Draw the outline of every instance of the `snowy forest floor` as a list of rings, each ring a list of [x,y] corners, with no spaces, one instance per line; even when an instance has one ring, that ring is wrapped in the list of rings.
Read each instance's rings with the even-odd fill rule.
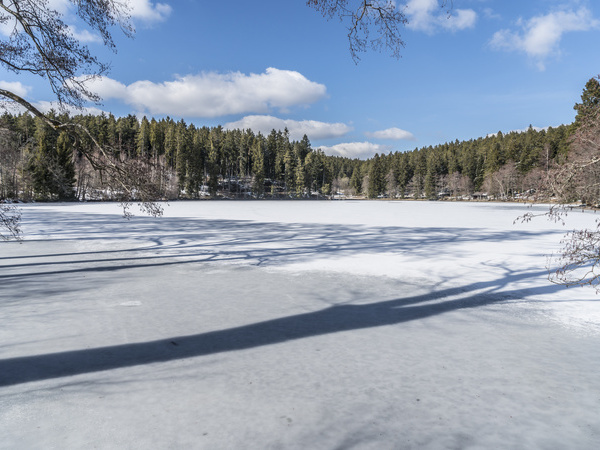
[[[530,210],[520,204],[359,201],[172,202],[162,218],[138,216],[127,222],[116,204],[23,204],[24,241],[0,244],[0,448],[123,448],[290,449],[597,448],[600,441],[600,298],[593,289],[560,287],[547,281],[546,256],[558,248],[561,237],[570,228],[592,227],[596,214],[571,212],[567,228],[541,219],[527,224],[513,223],[516,217]]]

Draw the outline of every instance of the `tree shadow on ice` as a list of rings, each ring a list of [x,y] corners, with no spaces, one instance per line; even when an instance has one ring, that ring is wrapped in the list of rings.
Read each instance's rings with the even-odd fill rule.
[[[74,217],[70,214],[52,212],[47,218],[41,213],[36,227],[46,229],[51,238],[41,240],[58,245],[73,241],[93,248],[89,250],[58,253],[51,252],[26,255],[22,250],[13,256],[0,256],[0,269],[11,269],[0,272],[0,279],[9,277],[13,281],[23,278],[93,271],[111,271],[195,262],[242,261],[252,265],[276,265],[306,261],[314,257],[340,257],[361,254],[402,253],[431,255],[432,250],[438,256],[454,253],[461,244],[472,242],[496,242],[526,240],[540,236],[541,232],[518,230],[489,230],[473,228],[431,227],[368,227],[360,225],[276,223],[235,220],[215,220],[180,218],[137,218],[125,226],[110,215],[84,214]],[[35,241],[27,240],[21,250],[35,245]],[[102,242],[103,248],[94,248],[96,242]],[[543,234],[563,234],[555,231],[547,231]],[[50,267],[57,270],[42,270]]]
[[[463,309],[480,307],[516,298],[524,298],[532,294],[547,294],[557,290],[558,286],[550,285],[538,288],[533,291],[505,290],[510,284],[540,275],[544,272],[515,272],[505,269],[508,273],[494,281],[473,283],[462,287],[446,289],[426,294],[365,304],[344,304],[331,306],[321,310],[274,319],[222,330],[183,336],[175,336],[150,342],[134,343],[0,360],[0,387],[30,382],[142,365],[255,348],[323,335],[384,326],[391,326]]]

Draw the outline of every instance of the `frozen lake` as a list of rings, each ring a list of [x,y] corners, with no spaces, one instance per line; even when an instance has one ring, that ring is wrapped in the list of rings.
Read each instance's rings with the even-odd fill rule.
[[[125,221],[117,204],[40,204],[23,206],[23,243],[0,242],[0,448],[122,448],[291,449],[598,448],[600,441],[600,299],[592,289],[560,287],[547,281],[546,256],[559,248],[560,237],[570,228],[592,227],[597,216],[592,213],[571,213],[567,228],[542,219],[526,224],[512,222],[530,209],[518,204],[361,201],[219,202],[172,202],[161,219],[141,216]]]

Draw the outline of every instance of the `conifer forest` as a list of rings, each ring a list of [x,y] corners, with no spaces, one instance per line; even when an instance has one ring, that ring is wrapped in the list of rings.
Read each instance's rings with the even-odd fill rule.
[[[338,196],[437,199],[442,198],[465,199],[480,198],[509,199],[526,197],[537,189],[546,172],[563,162],[568,154],[571,125],[538,130],[530,126],[525,132],[502,133],[462,142],[456,141],[405,152],[389,152],[364,160],[325,155],[321,150],[312,148],[306,135],[301,141],[290,140],[287,130],[273,131],[267,136],[248,130],[226,130],[221,127],[199,127],[169,118],[157,120],[147,118],[82,115],[70,118],[86,127],[100,144],[122,160],[139,162],[144,168],[143,175],[160,186],[163,199],[236,198],[329,198]],[[0,198],[23,201],[106,200],[136,200],[122,198],[122,191],[84,156],[94,151],[92,142],[65,131],[54,130],[43,121],[26,114],[4,114],[0,119]]]

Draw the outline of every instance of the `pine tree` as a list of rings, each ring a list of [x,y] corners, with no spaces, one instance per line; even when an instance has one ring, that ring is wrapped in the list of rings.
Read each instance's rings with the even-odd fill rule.
[[[385,175],[384,170],[383,163],[379,154],[375,154],[375,155],[371,161],[371,165],[368,174],[369,184],[368,182],[367,194],[369,198],[377,198],[380,194],[384,192],[385,188]]]
[[[359,166],[358,166],[354,168],[350,179],[350,183],[351,187],[354,191],[355,195],[360,195],[362,192],[362,181],[363,177]]]
[[[597,78],[591,78],[586,84],[581,96],[582,102],[574,104],[574,108],[577,112],[575,123],[578,127],[600,104],[600,83]]]
[[[177,149],[176,128],[175,123],[171,119],[167,118],[165,129],[164,144],[164,148],[165,156],[167,167],[173,169],[176,165]]]
[[[204,154],[205,138],[201,130],[199,130],[192,126],[190,126],[190,133],[192,133],[192,141],[188,155],[187,168],[186,191],[191,198],[198,198],[199,189],[203,182],[204,166]]]
[[[73,187],[75,183],[75,168],[73,160],[73,145],[67,133],[63,131],[58,137],[56,147],[56,159],[55,188],[59,200],[72,200],[74,197],[74,192]]]
[[[406,190],[408,183],[412,177],[412,173],[411,169],[409,165],[409,159],[407,153],[398,154],[393,170],[396,182],[398,194],[401,198],[405,198]]]
[[[256,139],[256,140],[252,149],[252,157],[253,165],[252,169],[253,175],[253,180],[252,191],[258,198],[264,194],[264,183],[265,179],[264,160],[264,153],[262,143],[260,139]]]
[[[295,178],[296,172],[296,163],[297,161],[291,148],[290,149],[289,145],[284,156],[284,178],[285,188],[288,194],[295,192],[296,188]]]
[[[189,154],[191,145],[187,128],[185,122],[182,120],[177,123],[175,131],[176,151],[176,168],[179,190],[180,192],[184,191],[187,184]]]
[[[296,191],[295,193],[298,198],[304,197],[306,188],[306,178],[305,169],[302,161],[300,157],[298,157],[296,165],[296,172],[295,177]]]
[[[425,177],[427,173],[427,159],[425,150],[423,150],[414,152],[415,158],[414,163],[414,198],[421,198],[422,193],[423,193]]]
[[[136,152],[138,157],[147,158],[150,154],[150,124],[145,115],[141,121],[136,140]]]
[[[152,156],[158,162],[158,157],[164,153],[164,141],[165,141],[163,128],[161,123],[157,122],[153,117],[150,122],[149,143]]]
[[[210,145],[208,153],[207,169],[208,173],[208,185],[210,196],[216,196],[219,184],[220,164],[221,155],[220,154],[220,150],[222,130],[218,127],[211,129],[209,140],[210,140]]]
[[[433,199],[437,198],[437,175],[433,166],[429,166],[426,175],[424,179],[424,188],[425,196],[429,199]]]
[[[70,200],[74,198],[73,186],[75,182],[75,172],[73,160],[73,151],[72,144],[67,133],[63,131],[58,137],[54,131],[40,119],[36,119],[35,139],[36,145],[35,151],[28,167],[33,177],[33,188],[38,197],[42,200]]]

